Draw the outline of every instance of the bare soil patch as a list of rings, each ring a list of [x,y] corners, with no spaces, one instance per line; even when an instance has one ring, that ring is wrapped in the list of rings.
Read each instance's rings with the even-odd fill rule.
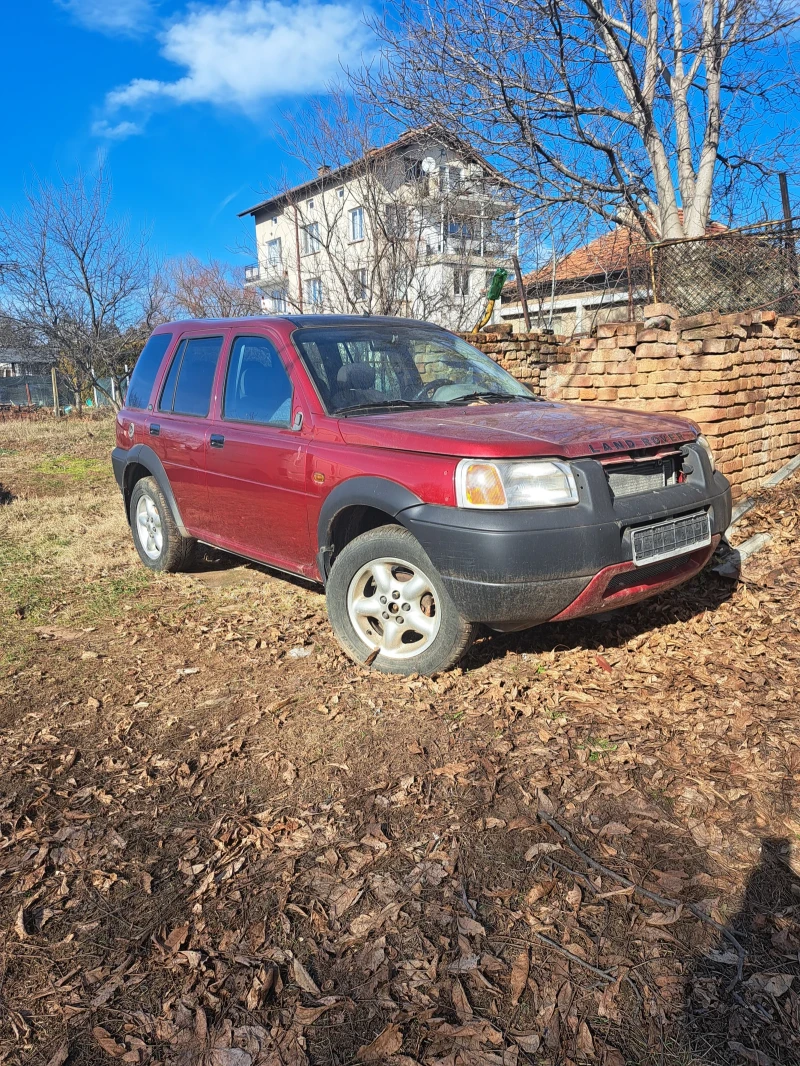
[[[151,575],[137,561],[110,471],[111,422],[0,423],[0,481],[9,498],[0,517],[0,1062],[64,1066],[111,1061],[229,1066],[388,1062],[400,1066],[514,1066],[518,1064],[796,1064],[800,1062],[800,823],[796,791],[800,776],[797,694],[800,584],[794,540],[800,490],[797,477],[762,497],[739,536],[765,528],[774,535],[769,549],[749,562],[738,584],[709,573],[658,600],[610,616],[479,641],[462,669],[436,678],[393,679],[357,668],[340,652],[328,627],[321,593],[223,556],[208,556],[191,575]]]

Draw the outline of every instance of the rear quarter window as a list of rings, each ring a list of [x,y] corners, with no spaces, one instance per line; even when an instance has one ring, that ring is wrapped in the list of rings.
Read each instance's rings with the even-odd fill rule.
[[[137,409],[145,409],[148,405],[158,371],[167,350],[173,338],[173,334],[167,333],[155,334],[149,338],[136,362],[131,377],[125,401],[127,407]]]
[[[223,339],[221,336],[188,338],[182,341],[174,357],[163,389],[159,406],[160,411],[206,418],[209,411],[212,387]]]

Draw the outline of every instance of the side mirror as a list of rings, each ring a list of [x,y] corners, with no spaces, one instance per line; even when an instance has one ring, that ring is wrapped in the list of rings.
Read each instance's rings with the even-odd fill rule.
[[[302,411],[298,410],[295,413],[291,426],[292,431],[297,432],[301,430],[303,423],[303,416]]]

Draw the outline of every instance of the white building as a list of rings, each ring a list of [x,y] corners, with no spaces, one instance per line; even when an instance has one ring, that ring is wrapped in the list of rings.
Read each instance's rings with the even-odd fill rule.
[[[339,168],[320,167],[313,179],[261,202],[239,215],[254,218],[258,263],[246,269],[247,284],[259,288],[265,312],[396,314],[431,320],[454,329],[470,327],[483,308],[487,283],[498,266],[508,268],[517,243],[516,207],[499,172],[464,143],[440,129],[429,127],[408,132],[397,140]]]

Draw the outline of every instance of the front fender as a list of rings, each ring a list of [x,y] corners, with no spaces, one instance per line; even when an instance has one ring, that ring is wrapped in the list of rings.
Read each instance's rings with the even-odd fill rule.
[[[321,508],[317,524],[318,564],[323,581],[327,579],[333,548],[333,528],[336,517],[346,509],[359,506],[380,509],[395,519],[405,509],[419,505],[423,502],[417,495],[401,485],[386,478],[371,476],[357,476],[339,483],[326,498]]]

